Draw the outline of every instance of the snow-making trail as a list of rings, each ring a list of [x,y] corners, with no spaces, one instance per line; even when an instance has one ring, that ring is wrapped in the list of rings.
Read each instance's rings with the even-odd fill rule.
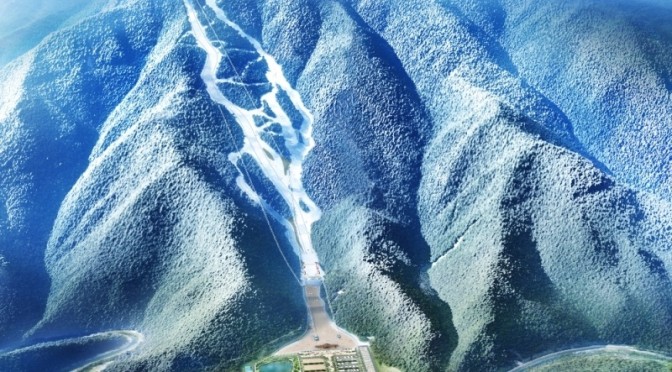
[[[243,143],[239,150],[228,155],[230,160],[240,172],[236,182],[242,192],[285,227],[287,236],[303,265],[302,280],[322,278],[323,273],[311,240],[312,225],[321,217],[321,211],[307,194],[302,183],[303,162],[314,145],[312,135],[313,117],[304,104],[299,93],[293,88],[284,75],[281,67],[273,57],[264,50],[259,42],[245,32],[229,18],[215,0],[206,0],[204,6],[197,2],[193,5],[189,0],[185,0],[191,31],[199,47],[206,52],[206,60],[201,75],[210,98],[230,113],[243,133]],[[215,26],[228,32],[232,32],[244,41],[244,51],[255,55],[256,61],[263,62],[266,68],[264,84],[268,83],[270,91],[255,95],[241,76],[230,56],[227,43],[218,36]],[[270,182],[286,204],[289,215],[273,207],[251,182],[249,171],[243,162],[244,156],[253,159],[266,180]],[[245,87],[246,99],[256,107],[250,109],[242,107],[224,93],[221,84],[236,84]],[[219,76],[220,71],[233,70],[232,76]],[[288,114],[287,110],[298,113],[300,117]],[[241,48],[238,44],[236,50]]]

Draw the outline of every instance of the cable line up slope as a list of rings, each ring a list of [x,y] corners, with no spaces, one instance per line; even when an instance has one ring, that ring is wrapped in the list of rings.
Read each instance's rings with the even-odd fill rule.
[[[321,212],[307,194],[302,184],[302,162],[315,144],[311,136],[313,119],[298,93],[285,78],[281,67],[274,58],[263,50],[261,44],[228,18],[222,9],[213,1],[208,0],[205,7],[196,1],[197,10],[192,3],[185,1],[193,34],[199,47],[208,55],[201,75],[211,99],[215,102],[229,133],[230,139],[238,151],[230,154],[229,159],[240,172],[236,182],[242,192],[261,207],[269,228],[274,235],[276,245],[296,279],[300,282],[322,278],[324,273],[312,244],[310,233],[313,223],[320,218]],[[287,237],[302,264],[301,279],[292,269],[288,259],[284,255],[278,239],[273,231],[269,216],[285,227]],[[228,50],[234,42],[237,51],[243,51],[253,56],[241,70]],[[243,133],[243,145],[238,147],[225,110],[231,115]],[[265,70],[264,78],[255,75],[253,80],[244,74],[255,68]],[[218,35],[217,26],[226,27],[227,36],[226,40]],[[238,96],[229,97],[231,87],[243,87]],[[263,191],[277,193],[283,202],[261,194]],[[252,92],[248,85],[265,86],[267,90]],[[221,70],[230,71],[230,76],[219,77]],[[207,14],[211,10],[219,24]],[[265,189],[269,181],[272,186],[271,190]],[[252,165],[248,163],[250,159],[254,161]],[[210,39],[208,32],[215,38]]]

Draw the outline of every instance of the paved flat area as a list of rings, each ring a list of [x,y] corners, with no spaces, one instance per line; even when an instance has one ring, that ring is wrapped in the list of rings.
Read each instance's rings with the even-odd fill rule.
[[[295,354],[306,351],[324,351],[324,349],[317,348],[318,345],[328,344],[339,345],[331,350],[355,349],[360,343],[356,338],[336,326],[327,313],[325,304],[320,295],[320,284],[309,284],[304,287],[305,295],[311,321],[309,330],[305,336],[301,339],[280,349],[275,355]],[[319,340],[315,342],[314,335],[318,336]]]

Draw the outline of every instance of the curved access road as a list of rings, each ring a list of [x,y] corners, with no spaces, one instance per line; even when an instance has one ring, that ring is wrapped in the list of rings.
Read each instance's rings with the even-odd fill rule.
[[[640,350],[631,346],[615,345],[596,345],[585,347],[565,350],[549,354],[522,364],[509,371],[510,372],[518,372],[527,371],[532,368],[545,365],[563,357],[592,355],[604,353],[611,354],[617,354],[632,355],[641,358],[667,362],[672,362],[672,357],[666,355],[648,351]]]
[[[75,372],[83,372],[87,371],[94,372],[103,371],[108,366],[113,363],[116,358],[126,353],[132,352],[134,350],[144,341],[144,335],[139,332],[131,330],[124,330],[120,331],[113,331],[101,333],[89,336],[87,337],[102,336],[110,336],[123,337],[126,341],[122,346],[116,349],[105,352],[94,357],[94,360],[89,362],[83,366],[72,371]]]
[[[5,352],[0,354],[0,370],[70,370],[79,372],[90,371],[101,371],[114,362],[119,356],[133,351],[139,347],[144,340],[143,334],[132,330],[120,330],[96,333],[87,336],[44,342]]]

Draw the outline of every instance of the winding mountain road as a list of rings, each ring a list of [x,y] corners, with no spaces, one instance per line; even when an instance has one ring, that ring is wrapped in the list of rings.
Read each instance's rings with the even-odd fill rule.
[[[137,349],[144,342],[144,335],[134,330],[117,330],[97,333],[85,336],[38,343],[2,353],[0,353],[0,370],[5,371],[69,370],[77,372],[103,371],[119,357]]]
[[[105,370],[109,365],[113,363],[116,358],[122,355],[134,351],[144,340],[144,335],[136,331],[129,330],[117,331],[106,332],[107,334],[124,337],[126,339],[126,343],[119,348],[97,355],[94,360],[89,362],[83,366],[72,371],[75,372],[96,372]]]
[[[672,357],[648,351],[640,350],[631,346],[615,345],[596,345],[585,347],[565,350],[549,354],[522,364],[509,371],[510,372],[521,372],[531,370],[529,369],[547,364],[559,359],[570,356],[580,356],[600,354],[604,353],[613,354],[635,355],[641,358],[663,361],[672,362]]]

